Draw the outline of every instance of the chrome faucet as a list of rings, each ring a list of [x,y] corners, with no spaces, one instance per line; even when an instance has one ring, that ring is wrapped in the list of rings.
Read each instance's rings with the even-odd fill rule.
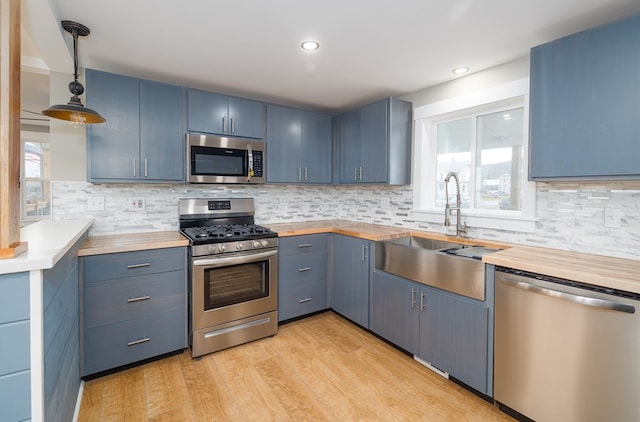
[[[456,225],[456,236],[460,236],[460,233],[467,233],[467,228],[466,223],[461,223],[461,204],[460,185],[458,175],[454,172],[449,172],[444,179],[445,187],[446,204],[445,207],[445,217],[444,226],[451,226],[450,219],[452,210],[456,210],[456,216],[457,220]],[[456,185],[456,207],[451,207],[449,203],[448,187],[448,183],[452,176],[453,177]]]

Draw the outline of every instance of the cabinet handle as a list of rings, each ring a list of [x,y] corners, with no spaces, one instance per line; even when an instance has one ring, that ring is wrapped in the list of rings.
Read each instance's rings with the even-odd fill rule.
[[[363,179],[363,168],[364,167],[360,166],[359,171],[359,180],[362,181]]]
[[[230,118],[230,123],[231,133],[235,133],[235,128],[234,119],[232,118]]]
[[[152,339],[149,338],[148,337],[141,339],[127,343],[127,347],[128,345],[129,347],[137,345],[148,342]]]
[[[411,288],[411,309],[414,309],[414,307],[416,304],[415,295],[416,291],[415,288]]]
[[[357,181],[358,179],[358,167],[354,167],[354,180]]]
[[[304,169],[304,181],[307,181],[308,179],[308,170],[306,166]]]
[[[313,245],[309,243],[310,244],[299,244],[298,247],[301,248],[305,248],[310,247]]]
[[[423,292],[421,292],[420,299],[420,312],[424,312],[423,311],[426,305],[425,304],[425,293]]]
[[[149,294],[144,296],[142,296],[128,299],[127,301],[128,303],[132,303],[142,301],[149,300],[150,298]]]
[[[364,243],[362,246],[362,261],[365,261],[367,257],[366,253],[367,247]]]
[[[226,131],[226,119],[223,115],[222,120],[222,132],[225,133]]]
[[[139,264],[135,264],[129,265],[126,267],[129,269],[141,268],[145,267],[149,267],[150,265],[150,263],[143,263]]]
[[[144,160],[144,177],[147,177],[148,175],[148,161],[146,157]]]
[[[313,268],[309,267],[304,267],[306,268],[299,268],[298,272],[299,271],[300,272],[304,272],[309,271]]]
[[[133,161],[133,176],[135,179],[136,175],[136,160],[135,158],[131,161]]]
[[[298,303],[304,303],[309,302],[313,299],[309,298],[303,298],[305,299],[300,299],[299,298]]]
[[[301,181],[302,179],[302,169],[300,166],[298,169],[298,180]]]

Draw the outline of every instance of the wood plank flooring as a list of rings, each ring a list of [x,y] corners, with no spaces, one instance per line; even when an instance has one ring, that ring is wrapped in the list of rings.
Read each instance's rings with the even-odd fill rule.
[[[452,382],[445,380],[379,339],[332,312],[327,312],[281,326],[276,336],[207,355],[199,359],[191,359],[188,352],[86,382],[78,421],[374,421],[513,421],[490,404]]]

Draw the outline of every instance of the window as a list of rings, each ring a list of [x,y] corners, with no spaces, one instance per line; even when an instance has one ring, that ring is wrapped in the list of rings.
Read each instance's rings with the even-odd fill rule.
[[[432,222],[443,222],[445,203],[456,205],[456,187],[451,177],[447,187],[444,180],[451,171],[458,175],[463,220],[470,226],[525,231],[534,231],[535,195],[535,184],[527,181],[528,101],[528,79],[462,97],[416,108],[416,161],[414,167],[414,214],[417,219]]]
[[[35,132],[22,132],[21,194],[22,196],[21,206],[22,220],[29,220],[36,219],[50,215],[51,206],[50,205],[50,147],[48,141],[48,134]]]

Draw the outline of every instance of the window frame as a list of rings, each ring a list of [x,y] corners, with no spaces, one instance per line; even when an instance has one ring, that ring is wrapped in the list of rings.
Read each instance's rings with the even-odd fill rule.
[[[36,221],[49,218],[51,217],[51,194],[51,177],[25,177],[25,164],[24,160],[25,148],[25,143],[30,142],[47,143],[51,149],[49,133],[43,132],[25,131],[21,131],[20,144],[20,211],[21,221]],[[49,204],[49,214],[33,215],[27,215],[24,207],[25,203],[25,189],[28,182],[41,182],[49,184],[49,196],[48,200]]]
[[[529,77],[508,83],[481,90],[465,95],[414,108],[414,160],[413,215],[416,220],[431,223],[444,223],[444,208],[435,208],[436,172],[436,143],[433,137],[433,126],[442,120],[443,116],[447,116],[447,120],[453,119],[456,115],[460,117],[467,116],[478,111],[473,109],[491,110],[496,107],[509,106],[522,106],[525,117],[529,115]],[[471,227],[496,229],[535,233],[535,186],[535,182],[528,181],[529,149],[529,123],[526,117],[524,123],[523,152],[522,167],[520,177],[522,201],[522,209],[518,211],[510,210],[494,210],[475,208],[462,210],[462,221]]]

